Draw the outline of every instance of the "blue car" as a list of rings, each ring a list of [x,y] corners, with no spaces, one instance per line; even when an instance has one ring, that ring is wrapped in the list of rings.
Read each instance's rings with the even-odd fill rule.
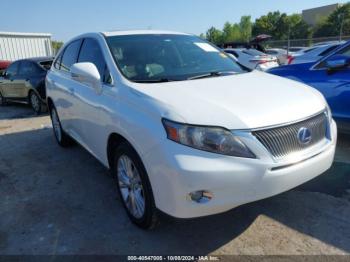
[[[349,41],[327,56],[316,62],[290,65],[271,69],[267,72],[280,76],[285,77],[302,82],[313,87],[322,93],[326,99],[331,109],[333,116],[337,123],[340,131],[350,133],[350,41]]]

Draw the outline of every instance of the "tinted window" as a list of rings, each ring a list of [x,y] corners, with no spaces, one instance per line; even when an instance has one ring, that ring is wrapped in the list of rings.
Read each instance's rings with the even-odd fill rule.
[[[142,82],[158,81],[163,79],[178,80],[185,80],[192,77],[213,72],[225,72],[242,73],[246,71],[226,54],[209,43],[195,36],[187,35],[148,34],[146,35],[131,35],[113,36],[106,38],[111,52],[119,68],[125,77],[133,81]]]
[[[350,57],[350,45],[340,51],[337,53],[340,55],[342,55]]]
[[[81,44],[81,40],[76,40],[67,46],[64,51],[60,67],[61,70],[65,71],[69,71],[71,66],[78,61],[77,60],[77,59],[79,51]]]
[[[17,74],[22,75],[35,75],[41,72],[40,68],[34,63],[29,61],[22,61],[20,66],[19,73]]]
[[[336,49],[339,45],[336,45],[332,46],[327,49],[319,54],[319,56],[324,56],[328,54],[332,51]]]
[[[6,71],[6,75],[9,77],[16,76],[18,72],[18,69],[20,62],[15,62],[13,63],[8,67]]]
[[[49,70],[51,67],[53,61],[51,60],[47,61],[43,61],[39,63],[41,67],[42,67],[46,70]]]
[[[56,59],[54,62],[54,66],[56,69],[60,69],[61,64],[62,56],[63,53],[61,53]]]
[[[224,50],[225,52],[233,55],[237,58],[239,57],[238,53],[232,50]]]
[[[84,40],[84,41],[79,55],[78,62],[90,62],[94,64],[97,68],[100,74],[101,78],[102,81],[108,83],[110,82],[110,78],[108,69],[107,69],[105,61],[100,47],[97,41],[93,39],[89,38],[88,38]]]

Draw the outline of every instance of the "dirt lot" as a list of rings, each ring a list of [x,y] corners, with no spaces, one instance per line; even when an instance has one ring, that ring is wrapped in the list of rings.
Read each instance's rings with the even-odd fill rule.
[[[331,170],[305,185],[275,197],[240,207],[224,214],[193,220],[175,220],[165,217],[159,227],[152,231],[144,231],[137,228],[130,223],[118,199],[114,182],[105,168],[87,152],[77,145],[67,150],[57,146],[54,140],[48,116],[35,117],[27,107],[18,105],[0,107],[0,254],[144,254],[271,254],[350,254],[350,137],[340,136],[336,160]]]

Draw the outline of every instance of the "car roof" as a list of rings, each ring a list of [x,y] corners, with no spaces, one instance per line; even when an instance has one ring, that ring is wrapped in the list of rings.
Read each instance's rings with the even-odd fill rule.
[[[43,56],[44,57],[35,57],[23,59],[16,60],[19,61],[30,61],[38,63],[46,61],[49,61],[54,59],[54,57],[48,56],[47,57]]]
[[[104,36],[108,36],[127,35],[135,35],[152,34],[164,34],[183,35],[192,35],[185,33],[172,31],[160,30],[117,30],[115,31],[111,31],[101,32]]]

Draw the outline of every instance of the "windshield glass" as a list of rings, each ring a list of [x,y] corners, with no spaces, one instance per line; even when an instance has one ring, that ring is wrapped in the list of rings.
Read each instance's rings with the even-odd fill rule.
[[[155,80],[162,80],[177,81],[184,80],[205,74],[220,73],[241,73],[246,71],[231,58],[223,52],[207,42],[197,37],[188,35],[180,35],[162,34],[158,35],[148,34],[143,35],[124,35],[107,37],[106,39],[112,54],[120,70],[125,77],[132,81],[141,81],[145,82]]]

